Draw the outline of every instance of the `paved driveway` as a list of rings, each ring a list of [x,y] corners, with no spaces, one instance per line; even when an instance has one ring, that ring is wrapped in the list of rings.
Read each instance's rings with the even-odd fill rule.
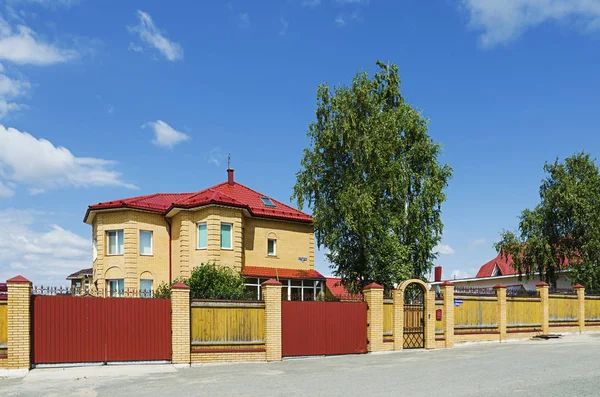
[[[143,366],[110,366],[79,368],[34,370],[24,379],[0,380],[0,395],[5,396],[134,396],[261,396],[391,396],[600,396],[600,334],[584,334],[556,340],[464,345],[451,350],[407,351],[394,353],[287,360],[271,363],[208,365],[179,370],[165,365]]]

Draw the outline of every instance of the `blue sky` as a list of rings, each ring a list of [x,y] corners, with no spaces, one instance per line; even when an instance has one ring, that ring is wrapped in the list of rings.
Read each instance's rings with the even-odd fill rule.
[[[314,116],[318,83],[346,84],[360,68],[374,71],[376,59],[399,65],[404,98],[430,119],[430,135],[444,146],[443,161],[455,168],[443,209],[444,235],[437,263],[443,265],[445,277],[472,275],[496,253],[492,247],[502,229],[515,229],[520,211],[537,203],[543,163],[582,150],[598,155],[600,0],[401,0],[170,1],[3,0],[0,9],[0,280],[21,273],[37,283],[61,284],[68,273],[91,265],[91,229],[81,221],[88,204],[149,193],[196,191],[226,180],[226,153],[231,153],[237,181],[282,201],[289,201],[306,138],[307,126]],[[331,273],[320,252],[315,267],[325,274]]]

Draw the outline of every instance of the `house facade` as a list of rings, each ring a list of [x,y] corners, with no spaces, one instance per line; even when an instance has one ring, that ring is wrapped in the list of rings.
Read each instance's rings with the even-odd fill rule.
[[[312,217],[236,182],[233,169],[228,169],[228,181],[201,191],[189,193],[160,193],[95,204],[88,207],[84,222],[92,226],[93,252],[93,283],[95,288],[107,291],[108,295],[120,294],[124,290],[153,290],[159,285],[176,279],[189,277],[193,268],[207,262],[229,267],[245,275],[249,289],[261,298],[260,283],[269,278],[278,278],[284,285],[284,295],[289,299],[310,299],[324,289],[324,277],[314,270],[314,231]]]
[[[71,281],[71,290],[73,294],[80,295],[84,295],[89,292],[92,286],[93,278],[93,268],[88,268],[86,269],[82,269],[76,272],[69,275],[66,279]]]
[[[512,267],[512,258],[509,254],[508,258],[498,253],[497,256],[481,266],[475,277],[447,280],[452,282],[457,287],[480,288],[490,288],[500,283],[506,286],[508,290],[520,290],[535,291],[536,284],[540,282],[539,274],[535,273],[529,280],[524,276],[519,279],[519,275],[516,270]],[[571,281],[567,278],[568,270],[558,272],[556,284],[557,289],[571,290],[572,286]],[[436,286],[442,283],[442,271],[441,266],[436,267],[434,280],[431,284]]]

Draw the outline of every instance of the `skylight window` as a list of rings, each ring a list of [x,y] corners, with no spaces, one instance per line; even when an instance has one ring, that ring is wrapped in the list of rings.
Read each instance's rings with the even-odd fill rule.
[[[262,197],[260,198],[264,205],[267,207],[275,208],[276,206],[270,198],[266,197]]]

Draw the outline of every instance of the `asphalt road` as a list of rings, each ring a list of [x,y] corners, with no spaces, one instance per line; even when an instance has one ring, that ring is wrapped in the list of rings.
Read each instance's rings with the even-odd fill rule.
[[[168,365],[142,365],[33,370],[23,379],[0,379],[0,396],[162,396],[328,396],[534,396],[600,396],[600,334],[583,334],[547,341],[527,341],[462,345],[453,349],[425,351],[407,351],[391,353],[287,360],[271,363],[207,365],[177,370]]]

